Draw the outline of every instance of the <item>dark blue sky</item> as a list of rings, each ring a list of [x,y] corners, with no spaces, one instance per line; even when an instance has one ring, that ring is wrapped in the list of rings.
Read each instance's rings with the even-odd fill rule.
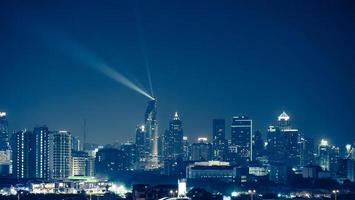
[[[150,64],[154,90],[158,98],[160,133],[166,128],[175,111],[180,111],[186,135],[193,137],[210,136],[212,118],[226,118],[229,123],[231,116],[245,114],[254,119],[255,126],[265,134],[267,126],[275,121],[278,114],[284,110],[289,113],[294,125],[306,135],[319,139],[324,136],[337,144],[355,142],[355,66],[355,4],[351,1],[227,1],[194,1],[135,1],[59,1],[32,1],[20,2],[12,1],[0,4],[0,110],[7,111],[11,130],[16,130],[46,124],[53,130],[62,128],[71,130],[74,135],[82,135],[82,122],[85,117],[88,122],[88,141],[108,144],[115,140],[122,141],[133,137],[136,124],[143,121],[147,98],[117,83],[78,61],[77,57],[81,55],[81,50],[89,52],[145,88],[149,88],[145,66],[144,53]],[[87,58],[88,63],[93,58]]]

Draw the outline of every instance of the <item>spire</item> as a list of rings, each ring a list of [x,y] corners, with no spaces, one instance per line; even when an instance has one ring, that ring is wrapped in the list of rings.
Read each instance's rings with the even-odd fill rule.
[[[288,121],[290,118],[285,112],[284,110],[279,116],[278,119],[278,121]]]
[[[174,116],[174,120],[180,120],[179,117],[178,112],[175,112]]]

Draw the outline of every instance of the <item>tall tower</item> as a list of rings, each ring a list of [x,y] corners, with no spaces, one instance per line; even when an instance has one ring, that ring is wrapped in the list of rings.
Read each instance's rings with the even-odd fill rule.
[[[225,137],[225,119],[213,119],[212,129],[213,139],[212,144],[213,142],[213,159],[218,160],[223,160],[227,151],[227,141]]]
[[[183,156],[183,135],[182,122],[179,117],[178,113],[176,112],[172,121],[170,121],[169,125],[169,129],[165,131],[164,138],[164,158],[168,159],[173,159],[182,158]]]
[[[28,130],[25,130],[14,133],[12,136],[12,140],[13,158],[13,171],[16,178],[19,179],[29,178],[29,156],[30,146],[29,148],[30,140],[30,136],[31,132],[26,131]]]
[[[237,147],[237,152],[239,159],[240,157],[242,161],[251,161],[252,159],[252,120],[245,116],[240,116],[236,117],[233,117],[231,127],[231,143]]]
[[[71,147],[71,136],[70,132],[66,131],[58,131],[53,134],[53,178],[58,179],[64,179],[71,175],[71,161],[72,157],[71,152],[72,154]]]
[[[158,122],[156,117],[157,113],[157,102],[155,98],[148,102],[148,106],[145,113],[145,118],[146,138],[145,136],[147,152],[149,152],[145,168],[148,169],[155,169],[159,167],[158,164]]]
[[[30,177],[33,178],[48,179],[49,177],[49,132],[47,127],[45,126],[41,126],[43,127],[35,127],[34,130],[31,135],[30,140],[30,154],[29,158],[30,158],[29,162],[30,170]]]
[[[6,112],[0,112],[0,150],[8,150],[9,148],[8,128],[8,124],[6,116]]]

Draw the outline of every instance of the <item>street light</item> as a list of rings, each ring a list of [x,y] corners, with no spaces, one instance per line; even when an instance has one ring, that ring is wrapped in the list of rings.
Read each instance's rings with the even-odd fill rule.
[[[250,194],[250,199],[253,200],[253,197],[256,192],[256,190],[248,190],[248,194]]]
[[[334,195],[334,199],[337,200],[337,195],[339,192],[339,190],[333,190],[332,192]]]

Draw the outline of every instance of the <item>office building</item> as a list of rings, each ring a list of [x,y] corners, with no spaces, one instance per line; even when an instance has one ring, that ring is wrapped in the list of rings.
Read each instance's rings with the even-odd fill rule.
[[[127,159],[124,152],[121,150],[113,148],[104,148],[99,150],[96,154],[95,163],[95,171],[96,175],[111,175],[117,172],[126,170],[129,168],[128,165]]]
[[[8,131],[8,125],[7,116],[6,112],[0,112],[0,150],[8,150],[10,149]]]
[[[191,160],[194,161],[207,161],[212,160],[212,144],[208,142],[208,139],[206,138],[198,138],[198,142],[191,145]]]
[[[146,157],[145,169],[149,170],[151,169],[155,169],[159,167],[158,162],[158,123],[156,115],[157,115],[157,103],[156,99],[155,99],[148,101],[148,106],[145,113],[145,145],[147,154]]]
[[[73,136],[72,134],[72,140],[71,138],[72,142],[72,151],[81,151],[82,147],[81,148],[81,143],[80,139],[76,136]]]
[[[239,158],[243,161],[251,161],[252,159],[252,120],[245,116],[237,116],[239,117],[234,117],[232,118],[231,129],[231,141],[233,146],[234,144],[237,148],[237,154]]]
[[[276,126],[269,126],[267,136],[267,141],[266,152],[270,162],[283,162],[288,166],[293,168],[297,168],[301,167],[301,138],[298,129],[292,128],[290,121],[290,117],[283,111],[278,117],[277,121]]]
[[[318,163],[323,170],[332,172],[333,173],[337,172],[339,155],[339,148],[331,145],[329,143],[327,140],[322,139],[319,145],[318,146]]]
[[[231,166],[228,162],[216,161],[209,161],[205,162],[196,162],[193,164],[189,165],[186,169],[186,177],[188,180],[211,180],[218,179],[219,181],[230,182],[235,182],[237,175],[237,169],[235,166]]]
[[[71,133],[67,131],[58,131],[54,133],[53,134],[53,178],[56,179],[64,179],[71,175],[72,173],[71,166],[72,168],[72,154]]]
[[[13,153],[12,157],[13,163],[13,172],[14,176],[18,179],[22,179],[29,178],[30,176],[29,170],[30,170],[29,166],[30,158],[29,154],[30,150],[30,134],[32,133],[26,130],[22,130],[24,131],[19,131],[13,134],[12,137],[12,145]]]
[[[213,155],[213,159],[216,160],[224,160],[228,150],[228,143],[225,137],[225,120],[223,119],[213,119],[212,126],[212,135]]]
[[[170,121],[169,125],[169,129],[165,131],[163,142],[163,145],[164,159],[172,159],[174,160],[179,158],[183,158],[184,155],[183,150],[183,135],[182,122],[179,117],[178,113],[176,112],[172,121]]]
[[[49,131],[47,127],[46,126],[42,126],[40,127],[35,127],[32,133],[30,133],[30,141],[29,148],[30,146],[29,157],[30,159],[29,164],[30,168],[30,172],[29,176],[32,178],[41,179],[46,179],[50,178],[49,159]]]
[[[257,159],[263,156],[264,156],[264,141],[262,137],[262,133],[258,130],[259,131],[255,131],[253,135],[252,146],[253,144],[253,160]]]
[[[121,149],[125,155],[125,156],[127,160],[127,169],[125,170],[131,170],[136,169],[136,167],[138,160],[138,154],[137,145],[132,142],[127,142],[122,144],[121,145]]]
[[[301,147],[300,146],[301,152],[300,156],[301,154],[300,165],[302,166],[311,165],[315,164],[315,150],[314,141],[312,138],[308,137],[301,137],[300,141]]]

